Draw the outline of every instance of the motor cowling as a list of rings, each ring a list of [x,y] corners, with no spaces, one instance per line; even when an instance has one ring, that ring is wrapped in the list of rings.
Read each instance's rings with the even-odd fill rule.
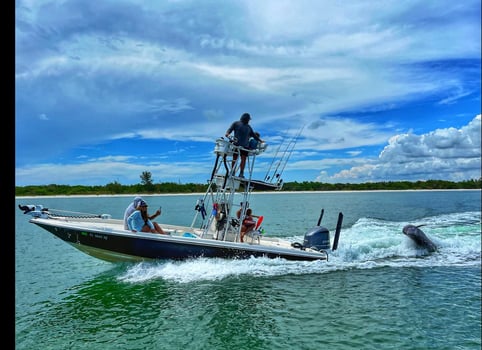
[[[309,248],[317,250],[326,250],[330,249],[330,235],[328,229],[324,227],[320,226],[316,226],[306,232],[304,238],[303,244],[303,248]]]

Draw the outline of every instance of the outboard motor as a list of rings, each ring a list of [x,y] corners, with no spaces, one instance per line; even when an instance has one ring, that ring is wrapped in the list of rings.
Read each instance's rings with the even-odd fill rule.
[[[328,229],[324,227],[320,226],[316,226],[311,229],[305,234],[303,244],[303,248],[310,248],[316,250],[326,250],[330,249],[330,235]]]
[[[317,226],[312,228],[305,234],[303,244],[296,242],[292,243],[291,246],[299,249],[304,250],[308,248],[319,251],[325,251],[330,249],[330,235],[328,229],[320,225],[324,212],[323,208],[318,221]],[[342,224],[343,219],[343,215],[341,212],[339,213],[334,238],[333,245],[331,248],[332,252],[336,250],[338,246],[338,242]]]

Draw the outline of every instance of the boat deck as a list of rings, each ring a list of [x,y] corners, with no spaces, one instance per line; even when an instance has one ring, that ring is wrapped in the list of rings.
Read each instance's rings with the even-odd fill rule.
[[[239,242],[239,238],[237,234],[233,232],[226,233],[223,239],[215,239],[214,233],[209,231],[205,232],[202,229],[168,224],[161,224],[162,229],[169,235],[140,232],[133,232],[124,229],[124,220],[107,218],[88,218],[66,217],[51,217],[48,219],[35,218],[31,221],[43,221],[48,224],[52,224],[52,221],[57,222],[58,227],[63,225],[60,223],[65,223],[69,228],[76,227],[82,228],[85,230],[96,231],[100,233],[109,233],[119,235],[140,235],[154,239],[162,239],[168,237],[197,239],[218,242],[229,242],[244,245],[255,245],[267,247],[272,247],[288,249],[294,249],[289,241],[284,240],[274,237],[267,237],[261,234],[254,232],[246,234],[244,242]],[[320,254],[317,251],[307,248],[306,252],[314,252]]]

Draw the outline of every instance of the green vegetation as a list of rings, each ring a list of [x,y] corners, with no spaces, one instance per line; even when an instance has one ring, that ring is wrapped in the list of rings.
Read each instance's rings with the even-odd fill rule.
[[[292,182],[284,184],[283,189],[285,191],[345,191],[382,190],[430,190],[453,189],[481,189],[482,179],[474,180],[455,182],[440,180],[417,181],[415,182],[404,181],[382,182],[373,182],[356,184],[342,183],[331,184],[318,182]]]
[[[136,194],[149,194],[202,193],[206,191],[208,186],[207,184],[197,184],[193,183],[181,184],[169,182],[156,184],[152,182],[152,177],[151,173],[146,171],[141,174],[141,183],[133,185],[123,185],[115,181],[104,186],[62,185],[51,184],[47,185],[15,186],[15,196],[36,196],[59,195],[103,195]],[[482,179],[455,182],[440,180],[416,181],[417,182],[401,181],[360,183],[362,184],[339,183],[333,184],[317,182],[290,182],[284,183],[282,191],[352,191],[375,190],[430,190],[453,189],[481,189]]]
[[[190,184],[164,183],[150,184],[122,185],[116,182],[102,186],[88,186],[78,185],[74,186],[53,184],[40,186],[16,186],[15,191],[15,196],[36,196],[59,195],[107,195],[130,194],[152,194],[161,193],[165,194],[170,193],[196,193],[205,192],[208,185],[188,183]]]

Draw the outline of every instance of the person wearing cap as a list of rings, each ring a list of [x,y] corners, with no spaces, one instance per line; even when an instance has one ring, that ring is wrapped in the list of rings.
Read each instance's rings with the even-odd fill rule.
[[[124,215],[124,229],[129,230],[127,220],[130,215],[135,211],[141,201],[143,200],[142,197],[138,196],[136,196],[133,201],[129,205],[126,209]]]
[[[227,137],[234,131],[235,142],[233,143],[236,145],[246,149],[247,150],[241,149],[240,152],[241,157],[240,166],[240,172],[239,177],[244,177],[244,170],[246,162],[246,158],[248,155],[249,141],[251,136],[253,138],[259,142],[263,142],[259,135],[259,133],[255,133],[252,128],[249,124],[251,117],[249,113],[243,113],[238,121],[233,122],[224,135]],[[234,170],[234,166],[239,155],[235,152],[233,155],[232,166],[232,171]]]
[[[141,200],[135,211],[128,217],[127,221],[128,225],[128,229],[134,232],[149,232],[153,233],[166,234],[159,225],[158,223],[152,221],[153,218],[157,217],[161,212],[159,208],[153,216],[149,216],[147,211],[148,205],[144,200]]]

